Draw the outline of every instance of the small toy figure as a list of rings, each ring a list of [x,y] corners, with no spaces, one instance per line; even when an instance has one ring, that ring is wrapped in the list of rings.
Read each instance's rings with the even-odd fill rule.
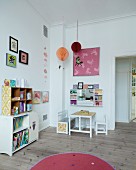
[[[10,80],[5,79],[4,82],[5,87],[6,86],[10,86]]]

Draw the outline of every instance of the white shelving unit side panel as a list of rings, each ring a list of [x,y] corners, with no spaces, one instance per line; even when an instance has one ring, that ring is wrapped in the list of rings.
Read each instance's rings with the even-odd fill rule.
[[[6,153],[11,156],[12,156],[13,138],[13,118],[10,116],[5,116],[1,115],[0,118],[0,130],[1,128],[0,133],[0,153]]]

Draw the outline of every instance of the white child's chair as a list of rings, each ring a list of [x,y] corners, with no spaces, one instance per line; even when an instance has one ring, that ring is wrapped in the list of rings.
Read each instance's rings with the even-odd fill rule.
[[[105,134],[107,135],[108,134],[107,125],[107,117],[108,116],[104,115],[104,120],[102,121],[97,121],[96,119],[96,126],[95,128],[96,132],[96,136],[98,133]]]

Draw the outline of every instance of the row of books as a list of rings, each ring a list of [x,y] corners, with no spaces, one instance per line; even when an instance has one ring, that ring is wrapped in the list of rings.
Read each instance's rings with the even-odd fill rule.
[[[24,102],[20,102],[20,112],[31,111],[32,109],[32,104],[27,104]]]
[[[29,130],[27,129],[25,130],[24,130],[20,132],[15,133],[13,136],[13,151],[14,151],[22,146],[26,144],[28,144],[29,140]]]

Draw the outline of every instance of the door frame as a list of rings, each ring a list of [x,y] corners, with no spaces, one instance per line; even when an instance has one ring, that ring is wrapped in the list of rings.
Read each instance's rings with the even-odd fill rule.
[[[112,105],[111,110],[112,119],[115,123],[115,107],[116,109],[115,100],[115,91],[116,93],[115,84],[115,80],[116,76],[115,78],[116,74],[116,58],[120,57],[121,58],[127,57],[125,58],[130,57],[136,57],[136,51],[132,51],[134,52],[126,52],[126,55],[121,55],[123,54],[118,55],[114,55],[112,58],[112,65],[111,70],[112,74],[111,79],[111,101]],[[115,129],[115,125],[114,123],[114,127]]]

